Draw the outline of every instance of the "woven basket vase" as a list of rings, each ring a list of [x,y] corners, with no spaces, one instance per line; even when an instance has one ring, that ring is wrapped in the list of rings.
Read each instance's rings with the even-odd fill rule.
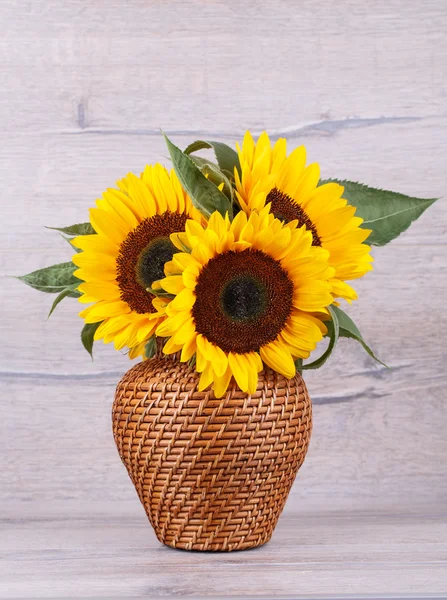
[[[257,392],[251,396],[240,391],[233,382],[224,398],[216,399],[211,391],[198,392],[198,373],[174,357],[158,356],[132,367],[118,384],[113,409],[113,431],[119,453],[159,540],[170,547],[192,550],[230,551],[250,548],[264,544],[270,539],[299,468],[303,462],[308,448],[312,425],[311,402],[301,376],[288,380],[269,369],[260,373]]]

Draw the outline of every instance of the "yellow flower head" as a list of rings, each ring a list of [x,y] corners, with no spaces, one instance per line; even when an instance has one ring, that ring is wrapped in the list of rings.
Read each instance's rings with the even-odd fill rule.
[[[332,301],[330,280],[335,270],[327,265],[328,251],[312,245],[312,233],[304,228],[291,227],[272,217],[267,208],[248,216],[241,210],[232,222],[215,212],[211,216],[206,229],[193,220],[187,221],[185,233],[171,235],[171,239],[178,248],[186,251],[175,254],[165,267],[166,277],[158,283],[169,293],[175,296],[166,309],[167,319],[157,327],[157,335],[169,338],[163,349],[166,354],[181,352],[181,360],[186,362],[196,353],[196,369],[201,375],[199,389],[203,390],[213,382],[217,398],[224,394],[233,375],[242,392],[254,393],[263,362],[289,379],[295,375],[294,359],[307,357],[327,330],[324,324],[310,313],[327,313],[326,308]]]
[[[83,251],[73,256],[73,261],[79,268],[74,274],[85,282],[77,288],[82,294],[80,302],[93,304],[80,313],[87,323],[101,323],[95,333],[95,340],[104,339],[105,343],[113,341],[116,349],[129,348],[131,358],[143,353],[145,341],[153,335],[156,328],[165,317],[167,299],[156,297],[150,292],[153,282],[164,276],[164,264],[171,259],[177,250],[170,241],[170,234],[183,231],[188,217],[202,222],[202,218],[181,186],[174,172],[169,172],[162,166],[157,164],[146,168],[140,177],[130,173],[118,183],[118,189],[108,189],[90,211],[90,220],[96,234],[77,237],[72,243]]]
[[[255,144],[252,135],[247,131],[242,146],[237,145],[241,169],[241,177],[235,169],[236,194],[242,209],[248,214],[269,205],[274,216],[286,223],[295,223],[298,227],[305,225],[312,235],[313,245],[328,250],[330,254],[329,263],[335,270],[335,274],[331,281],[334,297],[340,297],[350,301],[357,298],[355,290],[344,281],[359,278],[372,269],[370,247],[364,243],[370,232],[359,227],[363,220],[355,215],[355,207],[348,205],[346,200],[342,197],[344,188],[336,183],[329,183],[319,186],[320,172],[318,164],[314,163],[306,167],[306,152],[303,146],[298,147],[287,156],[285,139],[280,139],[272,146],[267,134],[263,132]]]

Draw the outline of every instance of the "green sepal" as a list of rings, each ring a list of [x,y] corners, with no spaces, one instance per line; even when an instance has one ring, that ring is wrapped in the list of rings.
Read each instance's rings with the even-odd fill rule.
[[[45,227],[48,229],[55,230],[69,236],[74,237],[82,235],[87,235],[96,234],[96,232],[93,228],[90,222],[85,222],[87,223],[82,223],[76,224],[69,226],[60,228],[56,227]]]
[[[172,299],[176,296],[166,291],[162,288],[161,287],[156,289],[149,286],[149,287],[146,288],[146,291],[154,296]]]
[[[169,151],[173,166],[182,186],[191,198],[194,206],[208,218],[213,212],[217,211],[224,217],[227,212],[232,219],[232,205],[228,198],[217,188],[215,184],[208,180],[191,159],[169,140],[167,136],[163,134]]]
[[[301,375],[302,375],[303,367],[303,359],[299,358],[295,360],[295,365],[297,373],[298,373]]]
[[[53,303],[47,318],[49,319],[52,314],[57,306],[63,299],[67,297],[78,298],[82,295],[80,294],[82,293],[75,291],[79,284],[75,284],[67,288],[60,293],[56,298]]]
[[[74,271],[78,268],[73,262],[64,262],[37,270],[26,275],[17,277],[18,279],[37,290],[47,293],[61,293],[66,289],[75,285],[79,285],[83,282],[73,275]]]
[[[366,241],[370,245],[382,246],[396,238],[410,226],[412,222],[421,216],[425,210],[435,202],[437,198],[426,199],[411,197],[399,193],[373,188],[359,183],[343,180],[332,179],[321,181],[321,184],[333,182],[340,184],[344,187],[343,197],[347,200],[349,204],[356,207],[356,216],[363,218],[362,228],[372,230]]]
[[[317,359],[311,363],[303,365],[303,370],[311,370],[319,368],[324,365],[332,353],[335,347],[339,337],[340,330],[338,316],[334,309],[337,308],[333,306],[329,306],[328,309],[331,315],[332,320],[325,323],[328,330],[327,337],[329,337],[329,344],[325,352]]]
[[[184,245],[183,242],[178,238],[177,237],[177,241],[180,246],[181,246],[181,250],[176,246],[175,246],[178,251],[186,253],[191,254],[192,250],[193,249],[189,247]]]
[[[228,145],[221,142],[197,140],[189,145],[184,152],[188,155],[203,149],[213,149],[218,165],[221,171],[225,172],[230,179],[234,179],[234,168],[238,170],[239,175],[241,175],[241,170],[239,158],[237,152]]]
[[[337,317],[339,324],[339,333],[340,337],[353,339],[359,342],[370,356],[379,363],[389,369],[389,367],[377,357],[363,338],[359,330],[353,321],[343,310],[338,307],[333,306],[332,308]]]
[[[85,324],[81,332],[81,340],[84,347],[93,359],[93,353],[94,335],[99,326],[100,326],[101,322],[96,322],[98,323]]]
[[[157,351],[157,340],[155,335],[153,335],[147,342],[145,346],[144,351],[145,357],[149,359],[154,357]]]

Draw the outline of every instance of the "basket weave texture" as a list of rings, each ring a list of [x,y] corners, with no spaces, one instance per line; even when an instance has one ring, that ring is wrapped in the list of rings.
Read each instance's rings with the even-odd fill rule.
[[[256,547],[269,541],[285,503],[296,474],[306,455],[312,427],[311,402],[301,376],[288,380],[269,369],[260,373],[257,392],[250,397],[231,383],[225,398],[215,399],[211,391],[198,392],[198,373],[174,357],[158,357],[133,366],[118,384],[112,414],[114,435],[119,453],[159,540],[172,547],[191,550],[229,551]]]

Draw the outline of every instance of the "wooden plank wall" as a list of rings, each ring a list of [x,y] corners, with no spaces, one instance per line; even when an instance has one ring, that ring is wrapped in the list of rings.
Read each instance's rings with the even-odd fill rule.
[[[119,1],[48,0],[41,2],[3,1],[0,5],[1,34],[0,43],[0,179],[2,183],[0,234],[1,295],[0,300],[0,501],[4,515],[22,518],[63,505],[62,513],[89,511],[96,501],[109,513],[139,509],[135,494],[117,457],[110,432],[110,409],[115,385],[130,363],[110,347],[98,346],[93,364],[78,341],[80,325],[75,301],[66,301],[47,323],[46,318],[52,297],[33,291],[10,277],[70,258],[69,248],[57,235],[42,228],[86,220],[87,210],[101,192],[130,170],[137,172],[147,163],[166,158],[160,127],[182,148],[196,138],[214,138],[233,144],[247,128],[257,134],[266,128],[273,136],[287,135],[291,147],[305,143],[310,161],[319,161],[323,176],[338,176],[425,197],[443,197],[447,188],[447,3],[442,0],[361,0],[296,2],[292,0],[229,2],[223,0]],[[306,380],[315,404],[313,438],[309,455],[294,487],[286,510],[291,514],[324,511],[445,515],[447,501],[446,370],[446,200],[442,198],[407,232],[386,248],[374,250],[375,270],[356,285],[360,299],[349,311],[378,355],[393,368],[389,371],[374,363],[353,341],[341,340],[337,353],[322,371],[309,373]]]

